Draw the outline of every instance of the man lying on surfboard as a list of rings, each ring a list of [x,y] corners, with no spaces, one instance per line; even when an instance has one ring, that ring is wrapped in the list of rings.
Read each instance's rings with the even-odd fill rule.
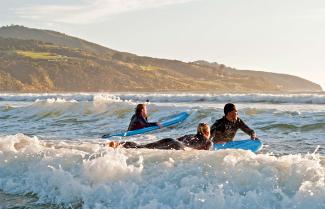
[[[159,149],[166,149],[183,150],[187,148],[190,148],[200,150],[209,150],[211,149],[213,144],[210,139],[210,128],[208,124],[204,123],[200,123],[197,128],[197,133],[195,134],[186,135],[176,139],[168,138],[162,139],[158,141],[146,144],[140,144],[133,142],[130,141],[126,142],[122,142],[112,141],[106,144],[106,146],[112,147],[114,148],[118,147],[131,148],[136,148]]]
[[[132,116],[128,129],[128,131],[136,130],[141,129],[147,127],[154,126],[158,126],[162,129],[162,125],[160,123],[156,122],[148,122],[147,117],[148,114],[146,105],[144,104],[138,104],[135,110],[135,114]]]
[[[220,119],[215,121],[215,122],[211,127],[211,138],[212,142],[217,143],[221,143],[233,141],[233,140],[238,129],[240,129],[250,136],[252,140],[256,140],[256,135],[255,131],[248,127],[238,116],[238,112],[235,105],[231,103],[229,103],[224,106],[224,117]]]

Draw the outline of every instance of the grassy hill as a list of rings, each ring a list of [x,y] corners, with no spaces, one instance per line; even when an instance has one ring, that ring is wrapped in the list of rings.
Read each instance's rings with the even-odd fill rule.
[[[117,51],[57,32],[45,30],[33,29],[20,26],[8,26],[0,28],[0,91],[38,92],[67,91],[194,91],[227,92],[260,92],[301,91],[320,91],[321,89],[319,85],[298,77],[282,74],[269,73],[258,71],[245,71],[233,69],[222,64],[212,63],[201,61],[187,63],[175,60],[159,59],[148,57],[143,57],[132,54]]]

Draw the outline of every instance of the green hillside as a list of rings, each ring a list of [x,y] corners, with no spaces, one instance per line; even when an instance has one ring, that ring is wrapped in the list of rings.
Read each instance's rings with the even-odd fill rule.
[[[133,54],[120,52],[60,33],[52,31],[27,28],[22,26],[9,26],[0,28],[0,91],[32,92],[73,91],[194,91],[227,92],[243,92],[316,91],[321,91],[320,86],[304,79],[294,76],[256,71],[243,71],[234,69],[221,64],[200,61],[188,63],[179,61],[137,56]]]

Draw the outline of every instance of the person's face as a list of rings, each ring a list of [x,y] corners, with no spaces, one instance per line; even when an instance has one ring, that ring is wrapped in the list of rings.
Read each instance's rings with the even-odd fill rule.
[[[228,113],[227,115],[227,119],[231,121],[233,121],[237,120],[238,114],[237,108],[236,110],[235,108],[234,110]]]
[[[211,135],[210,132],[210,128],[208,128],[207,132],[204,133],[207,139],[208,138],[209,139]]]
[[[147,107],[145,105],[142,111],[143,116],[146,117],[148,113],[147,112]]]

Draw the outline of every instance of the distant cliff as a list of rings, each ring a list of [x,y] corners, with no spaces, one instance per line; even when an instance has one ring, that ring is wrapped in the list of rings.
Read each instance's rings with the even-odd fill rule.
[[[27,28],[22,26],[9,26],[0,28],[0,91],[35,92],[70,91],[192,91],[229,92],[267,92],[300,91],[322,91],[320,86],[307,80],[295,76],[257,71],[237,70],[221,64],[200,61],[187,63],[175,60],[160,59],[148,57],[143,57],[132,54],[117,51],[54,31]]]

